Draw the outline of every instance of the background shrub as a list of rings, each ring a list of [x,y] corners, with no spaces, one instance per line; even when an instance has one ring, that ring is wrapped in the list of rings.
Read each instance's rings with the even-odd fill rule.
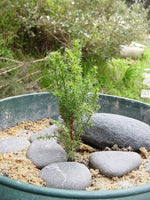
[[[32,52],[32,54],[45,54],[49,51],[57,50],[61,47],[69,46],[74,39],[80,39],[82,42],[82,47],[84,55],[91,54],[98,54],[103,60],[116,54],[118,50],[118,46],[121,44],[127,44],[134,40],[141,40],[146,32],[147,28],[147,14],[146,10],[142,7],[142,3],[136,3],[129,7],[121,0],[93,0],[95,1],[87,0],[78,0],[74,1],[68,0],[28,0],[24,2],[24,0],[19,0],[10,1],[2,0],[1,4],[6,7],[1,14],[2,21],[0,27],[2,31],[9,30],[7,34],[14,32],[13,37],[13,46],[17,48],[21,48],[27,52]],[[5,12],[7,8],[7,12]]]
[[[81,64],[83,68],[83,75],[85,76],[94,65],[98,65],[98,77],[100,92],[123,95],[114,82],[114,77],[120,75],[119,80],[121,80],[122,87],[129,87],[129,82],[127,85],[127,74],[129,77],[129,70],[124,79],[121,79],[122,75],[116,71],[113,77],[114,70],[117,68],[108,66],[108,61],[117,56],[120,44],[128,44],[132,41],[142,41],[145,36],[148,27],[147,12],[141,3],[135,3],[128,7],[124,1],[118,0],[65,0],[9,0],[0,0],[0,56],[14,59],[23,63],[23,67],[17,68],[17,62],[0,59],[0,86],[1,97],[30,92],[35,91],[41,91],[50,84],[46,76],[48,67],[44,62],[32,62],[35,58],[38,59],[48,56],[49,52],[59,50],[64,53],[66,47],[70,48],[74,39],[79,39],[82,47],[82,59]],[[134,70],[130,70],[130,74],[134,75]],[[106,83],[108,79],[109,87]],[[118,89],[116,93],[115,87]]]

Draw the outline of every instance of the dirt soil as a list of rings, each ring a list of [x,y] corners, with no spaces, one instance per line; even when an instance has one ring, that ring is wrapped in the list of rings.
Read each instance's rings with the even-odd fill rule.
[[[119,178],[117,177],[109,178],[101,174],[98,169],[94,170],[89,168],[92,176],[92,183],[90,187],[86,188],[86,190],[108,190],[126,188],[145,184],[150,183],[150,174],[149,170],[145,167],[145,163],[150,162],[150,152],[148,152],[143,148],[141,148],[141,155],[143,159],[139,169],[133,171],[124,176]],[[0,174],[8,177],[15,180],[35,185],[42,186],[46,186],[45,181],[39,178],[39,174],[40,170],[36,168],[36,166],[26,157],[26,153],[27,149],[25,149],[21,152],[13,152],[6,154],[0,154]],[[39,131],[48,127],[52,124],[50,119],[45,119],[36,122],[32,122],[28,121],[19,123],[16,127],[11,127],[3,131],[0,131],[0,139],[15,136],[20,137],[24,137],[29,140],[31,133]],[[88,145],[81,143],[80,147],[76,155],[76,161],[85,164],[88,168],[88,159],[91,152],[100,151]],[[106,147],[106,150],[114,150],[129,151],[132,149],[119,149],[117,145],[113,145],[115,146],[111,149]]]

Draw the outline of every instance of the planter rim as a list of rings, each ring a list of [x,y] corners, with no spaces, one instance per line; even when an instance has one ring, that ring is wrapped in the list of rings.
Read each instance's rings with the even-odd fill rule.
[[[41,92],[37,93],[31,93],[27,94],[29,93],[25,94],[19,95],[8,97],[1,99],[0,98],[0,102],[7,100],[13,99],[21,97],[37,95],[49,94],[49,92]],[[140,101],[128,98],[114,95],[111,95],[99,93],[99,95],[115,98],[127,100],[131,101],[132,103],[136,102],[134,103],[138,102],[136,103],[142,103],[140,104],[146,105],[150,107],[150,104],[142,102],[143,101]]]
[[[17,190],[19,190],[30,193],[35,194],[47,196],[52,195],[50,196],[56,197],[74,198],[91,199],[104,198],[105,200],[105,197],[109,198],[115,198],[132,196],[145,193],[150,191],[150,184],[147,184],[139,186],[129,188],[112,190],[89,191],[81,190],[73,190],[61,189],[45,187],[38,186],[25,183],[8,178],[0,175],[0,184],[2,184],[6,186],[8,186]]]
[[[0,186],[1,184],[14,189],[26,192],[33,194],[37,194],[39,195],[57,197],[69,199],[74,199],[72,198],[81,199],[79,198],[86,199],[94,199],[101,198],[105,199],[112,198],[110,199],[117,198],[121,198],[130,196],[131,197],[135,195],[143,194],[149,192],[150,192],[150,183],[139,186],[137,186],[129,188],[112,190],[89,191],[81,190],[70,190],[53,188],[43,187],[29,184],[14,180],[1,175],[0,176]],[[150,107],[150,104],[127,98],[112,95],[102,94],[98,94],[101,96],[110,97],[120,99],[128,100],[133,103],[136,102],[140,103],[146,106]],[[36,93],[26,94],[15,96],[4,98],[5,99],[0,99],[0,102],[17,98],[21,97],[37,95],[50,94],[47,92],[42,92],[40,93]]]

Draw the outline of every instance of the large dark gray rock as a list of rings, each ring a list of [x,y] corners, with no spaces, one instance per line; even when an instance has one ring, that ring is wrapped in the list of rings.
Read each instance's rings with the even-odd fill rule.
[[[39,168],[45,167],[47,165],[51,163],[60,162],[68,161],[67,160],[67,158],[65,150],[58,144],[57,144],[55,140],[34,140],[36,141],[32,142],[27,152],[27,157]]]
[[[140,155],[138,153],[134,152],[130,152],[114,151],[103,151],[101,152],[95,152],[90,155],[89,161],[89,165],[95,169],[99,169],[101,173],[109,177],[119,177],[124,175],[132,171],[133,170],[138,168],[142,161],[142,159]]]
[[[43,179],[46,179],[46,184],[48,187],[66,189],[81,190],[87,188],[85,187],[89,187],[91,183],[91,176],[90,172],[86,166],[82,164],[75,162],[61,162],[59,163],[54,163],[47,166],[42,169],[40,173],[40,177]]]
[[[7,138],[1,139],[0,142],[0,153],[5,153],[14,152],[21,151],[26,148],[30,145],[30,142],[27,140],[23,138],[19,137],[9,137]]]
[[[58,136],[59,135],[58,131],[58,127],[55,125],[53,125],[49,127],[40,131],[39,131],[31,136],[30,139],[31,142],[35,141],[38,137],[42,136],[42,137],[46,135],[50,136],[54,136],[54,135]]]
[[[92,116],[91,120],[93,123],[93,125],[85,130],[85,134],[83,136],[83,140],[101,149],[103,149],[106,147],[111,147],[115,144],[116,144],[121,148],[126,148],[130,146],[131,146],[134,151],[138,151],[140,147],[145,147],[149,152],[150,148],[150,126],[145,123],[135,119],[119,115],[114,114],[102,113],[96,113]]]

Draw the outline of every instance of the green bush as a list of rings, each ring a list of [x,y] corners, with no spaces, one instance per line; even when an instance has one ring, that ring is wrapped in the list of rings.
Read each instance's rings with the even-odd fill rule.
[[[1,35],[0,36],[0,57],[14,58],[13,57],[13,52],[11,48],[6,44],[5,43],[5,42]],[[3,65],[0,65],[0,69],[1,67]]]
[[[134,40],[141,40],[146,32],[147,28],[147,11],[143,8],[141,3],[136,3],[129,7],[126,6],[125,2],[118,0],[77,0],[73,1],[69,0],[28,0],[24,2],[24,0],[19,0],[10,1],[2,0],[1,4],[6,4],[5,6],[8,10],[4,18],[4,10],[1,14],[2,21],[0,25],[1,31],[7,30],[11,32],[14,31],[13,44],[16,48],[21,48],[33,54],[45,54],[49,51],[57,50],[61,47],[69,46],[74,39],[80,39],[82,43],[83,54],[85,58],[89,54],[96,54],[104,60],[116,54],[118,50],[118,46],[121,44],[127,44]]]
[[[50,52],[57,50],[64,52],[66,47],[71,48],[73,39],[78,39],[81,41],[82,51],[82,59],[81,64],[83,68],[83,73],[85,76],[94,65],[98,65],[98,74],[97,78],[99,82],[100,91],[102,92],[120,95],[124,95],[116,85],[114,77],[120,75],[123,79],[119,78],[121,87],[129,87],[132,81],[126,78],[135,70],[130,70],[124,75],[124,79],[121,74],[115,71],[115,66],[111,67],[106,64],[107,59],[115,56],[118,52],[118,46],[121,44],[127,44],[134,40],[137,41],[142,40],[145,36],[148,24],[147,19],[147,11],[143,8],[141,3],[136,3],[129,7],[127,7],[124,1],[118,0],[74,0],[18,0],[0,0],[0,56],[23,61],[24,63],[24,67],[11,71],[0,76],[0,84],[4,87],[0,87],[1,97],[19,94],[25,92],[31,92],[38,89],[39,92],[39,85],[44,88],[49,86],[49,80],[45,75],[48,69],[48,65],[40,62],[40,63],[29,64],[27,63],[34,59],[30,56],[33,56],[37,58],[45,56]],[[5,60],[6,61],[0,61],[0,73],[14,68],[14,62],[10,62]],[[118,92],[114,89],[114,87],[117,88]]]
[[[130,59],[121,59],[117,58],[119,59],[113,59],[103,65],[104,66],[99,65],[99,71],[98,76],[97,78],[99,82],[100,92],[112,95],[120,96],[133,99],[140,100],[142,101],[141,97],[140,99],[141,92],[144,87],[142,81],[143,83],[143,76],[144,62],[149,62],[147,58],[143,58],[143,60],[140,60],[134,61]]]

